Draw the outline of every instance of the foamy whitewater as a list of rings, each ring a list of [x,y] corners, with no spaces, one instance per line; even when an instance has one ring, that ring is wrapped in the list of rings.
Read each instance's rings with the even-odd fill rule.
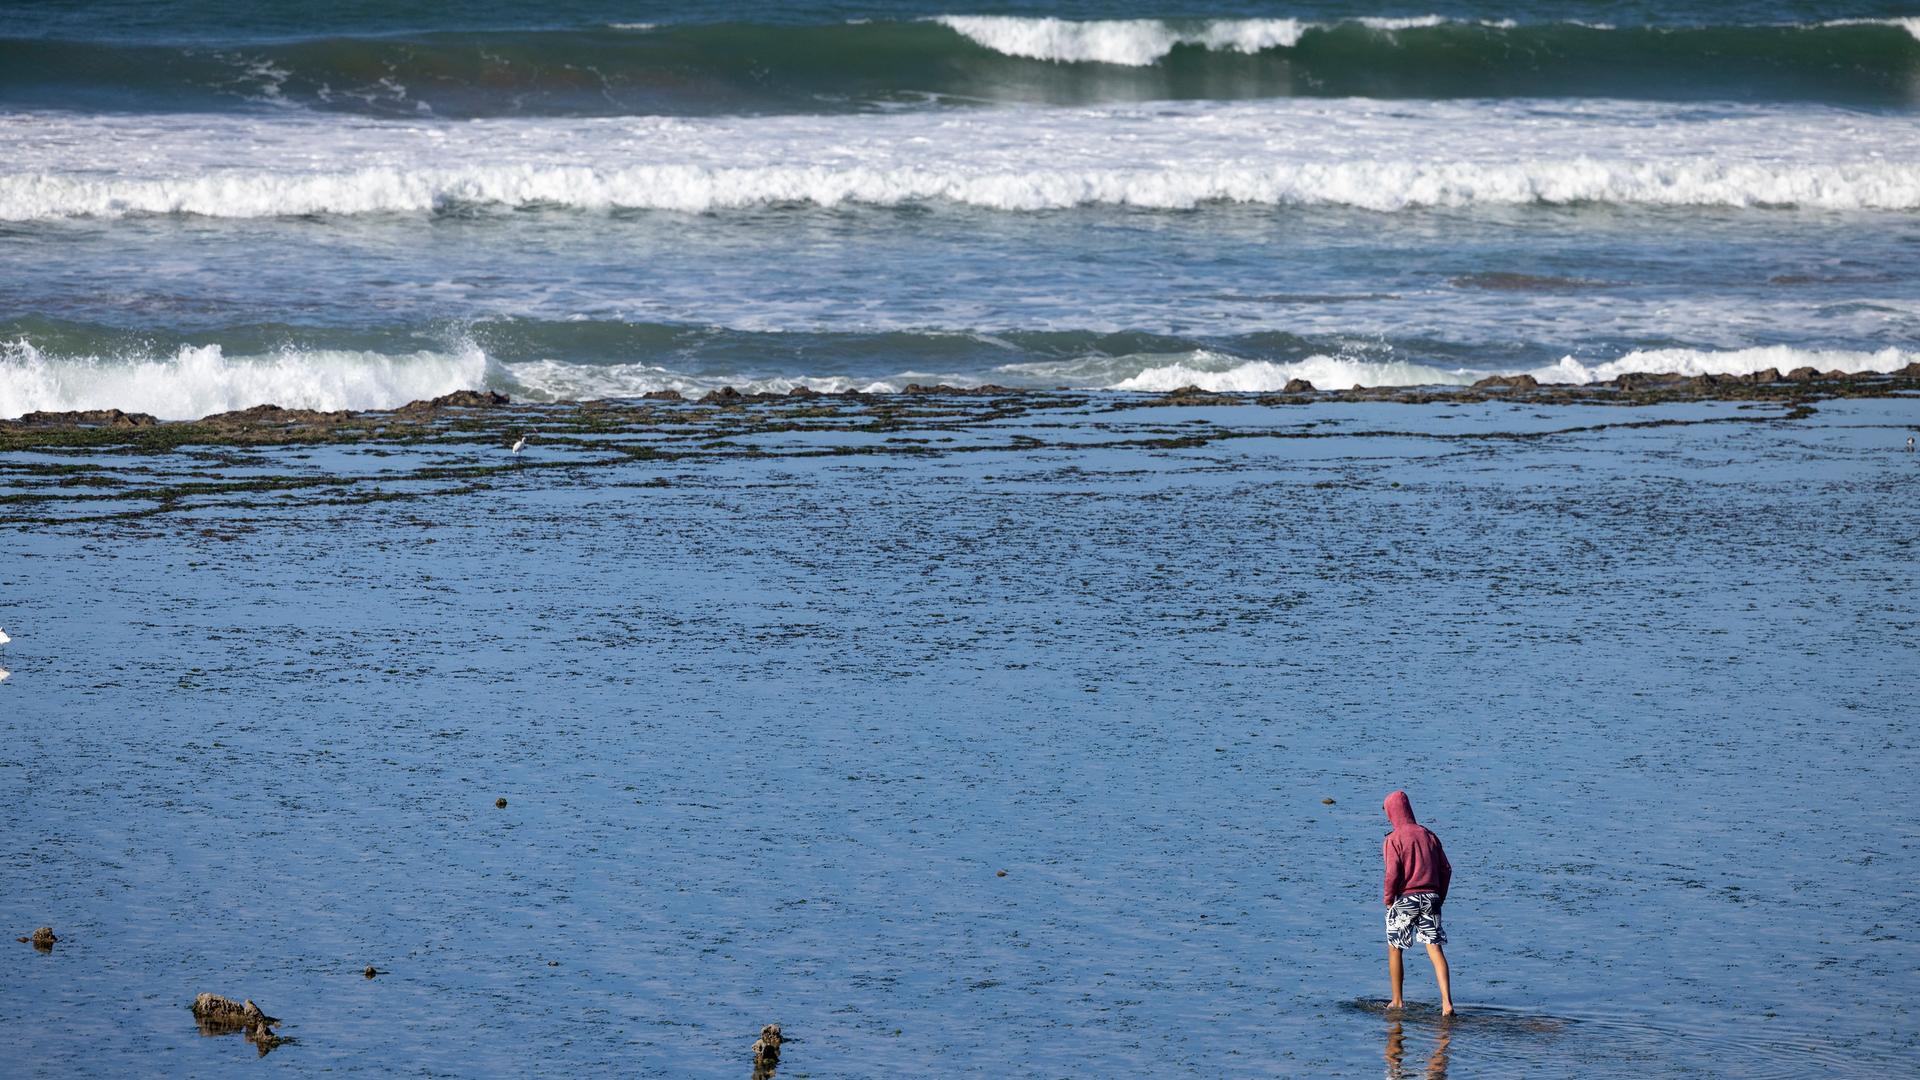
[[[705,119],[519,120],[396,123],[296,114],[221,118],[9,114],[0,119],[13,153],[0,174],[0,220],[156,214],[244,217],[430,212],[453,206],[702,212],[801,203],[823,206],[944,202],[1013,212],[1105,205],[1184,210],[1212,202],[1349,206],[1379,211],[1480,205],[1583,204],[1909,210],[1920,207],[1920,116],[1863,114],[1822,107],[1715,109],[1607,101],[1571,105],[1284,101],[1227,105],[1168,104],[1149,109],[1022,109],[991,112]]]
[[[475,349],[456,354],[424,352],[399,356],[340,351],[293,351],[257,356],[226,356],[219,345],[183,348],[166,357],[49,357],[24,340],[0,347],[0,416],[10,417],[41,410],[128,408],[166,419],[192,418],[264,404],[316,410],[377,409],[486,384],[489,368],[487,358]]]
[[[1324,355],[1288,362],[1253,360],[1203,350],[1004,365],[982,374],[909,370],[878,378],[820,375],[699,374],[652,364],[583,364],[550,359],[503,364],[470,345],[456,352],[421,352],[400,356],[336,350],[289,351],[260,355],[226,357],[218,345],[187,347],[163,357],[58,357],[18,341],[0,350],[0,418],[41,411],[131,408],[168,420],[191,419],[266,403],[286,408],[376,410],[466,389],[496,389],[525,400],[558,401],[629,398],[667,389],[694,396],[728,385],[747,393],[783,393],[802,386],[827,394],[852,390],[888,394],[915,383],[1158,392],[1194,385],[1215,392],[1273,392],[1300,378],[1323,390],[1390,386],[1461,386],[1498,372]],[[1635,351],[1618,359],[1589,365],[1571,357],[1527,372],[1545,383],[1584,385],[1631,372],[1734,375],[1811,366],[1821,371],[1890,372],[1920,360],[1920,351],[1813,351],[1775,347],[1713,352],[1686,350]]]
[[[1247,53],[1296,47],[1306,35],[1354,26],[1383,34],[1452,25],[1513,30],[1519,25],[1514,19],[1453,19],[1433,14],[1416,16],[1363,16],[1349,20],[1314,22],[1291,18],[1187,20],[1136,19],[1114,20],[1073,20],[1051,17],[984,15],[940,15],[933,19],[980,45],[1004,55],[1065,63],[1091,62],[1127,66],[1147,66],[1162,60],[1178,46]],[[1895,26],[1920,41],[1920,17],[1831,19],[1813,25],[1829,27],[1852,26]],[[1574,20],[1566,24],[1596,31],[1616,31],[1616,24]],[[1781,28],[1798,28],[1808,24],[1784,23]]]
[[[1162,60],[1179,45],[1250,54],[1296,46],[1305,35],[1349,25],[1385,34],[1403,30],[1438,27],[1451,23],[1507,29],[1518,25],[1512,20],[1450,20],[1438,15],[1398,17],[1365,16],[1345,22],[1319,23],[1290,18],[1189,20],[1132,19],[1122,20],[1072,20],[1050,17],[983,15],[942,15],[932,19],[986,48],[1005,55],[1066,63],[1088,62],[1128,66],[1147,66]]]

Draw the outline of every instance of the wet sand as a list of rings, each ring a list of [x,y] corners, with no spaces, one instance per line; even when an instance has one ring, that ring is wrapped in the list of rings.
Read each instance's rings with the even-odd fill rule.
[[[237,1074],[263,1065],[242,1037],[203,1038],[186,1006],[203,991],[253,999],[283,1021],[270,1063],[296,1073],[745,1075],[762,1024],[784,1025],[781,1076],[1002,1075],[1425,1076],[1894,1075],[1915,1062],[1912,826],[1899,794],[1920,762],[1910,718],[1920,598],[1912,576],[1920,460],[1900,449],[1920,410],[1899,380],[1851,380],[1696,393],[1669,388],[1436,395],[912,395],[748,403],[441,407],[320,419],[266,415],[201,425],[0,425],[0,663],[0,797],[8,808],[0,902],[12,936],[51,923],[62,940],[0,963],[10,1040],[29,1075]],[[1378,798],[1404,786],[1457,864],[1448,924],[1461,1021],[1379,1014]],[[1412,959],[1408,997],[1431,1002],[1425,958]]]

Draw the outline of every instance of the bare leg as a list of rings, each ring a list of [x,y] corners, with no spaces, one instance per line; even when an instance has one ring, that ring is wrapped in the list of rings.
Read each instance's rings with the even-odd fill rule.
[[[1389,1009],[1400,1009],[1404,1007],[1403,994],[1404,966],[1402,950],[1388,945],[1391,999],[1387,1005]]]
[[[1430,959],[1433,965],[1441,1001],[1443,1016],[1452,1016],[1455,1011],[1450,992],[1450,970],[1442,947],[1438,944],[1428,944],[1427,948]]]

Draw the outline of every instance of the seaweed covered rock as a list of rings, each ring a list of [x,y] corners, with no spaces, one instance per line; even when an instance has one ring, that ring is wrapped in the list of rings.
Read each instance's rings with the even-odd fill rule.
[[[250,999],[237,1001],[212,993],[202,993],[196,998],[191,1007],[194,1016],[205,1027],[219,1027],[237,1031],[250,1027],[267,1027],[280,1022],[279,1018],[269,1017]]]
[[[1164,402],[1172,404],[1203,404],[1218,400],[1219,395],[1197,385],[1189,384],[1168,392],[1160,399]]]
[[[1483,378],[1473,383],[1471,388],[1478,390],[1501,388],[1519,390],[1529,390],[1537,388],[1540,384],[1534,376],[1522,373],[1513,375],[1494,375]]]
[[[210,1036],[241,1034],[255,1046],[260,1056],[264,1056],[272,1050],[293,1040],[279,1036],[271,1027],[281,1020],[267,1015],[250,999],[238,1002],[217,994],[201,993],[190,1006],[202,1034]]]
[[[510,396],[494,391],[461,390],[431,400],[425,403],[433,408],[493,408],[511,404]]]
[[[507,395],[492,391],[462,390],[431,399],[415,400],[392,411],[399,417],[416,418],[430,416],[444,409],[493,409],[511,404],[511,399]]]
[[[779,1062],[780,1050],[783,1041],[781,1027],[777,1023],[764,1026],[752,1048],[755,1080],[766,1080],[773,1075],[773,1071]]]
[[[202,418],[197,422],[202,426],[225,428],[341,423],[355,419],[356,413],[344,410],[330,412],[304,409],[286,409],[274,404],[262,404],[245,409],[210,415]]]
[[[159,420],[146,413],[126,413],[119,409],[96,409],[58,412],[38,411],[26,413],[11,423],[21,426],[48,427],[96,427],[119,428],[148,427],[156,425]]]
[[[1685,382],[1685,376],[1675,373],[1628,372],[1619,376],[1614,381],[1614,385],[1621,390],[1633,391],[1673,386]]]
[[[1316,389],[1310,381],[1298,378],[1291,378],[1284,386],[1282,392],[1290,394],[1303,393],[1315,393]]]

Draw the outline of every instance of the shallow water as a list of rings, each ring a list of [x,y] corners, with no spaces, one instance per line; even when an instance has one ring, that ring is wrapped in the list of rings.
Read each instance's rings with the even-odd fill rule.
[[[21,527],[0,533],[0,622],[13,636],[0,689],[0,926],[55,925],[61,944],[0,954],[7,1041],[28,1075],[237,1074],[264,1066],[240,1038],[201,1038],[184,1006],[202,990],[252,998],[285,1021],[271,1067],[305,1073],[742,1075],[759,1025],[780,1021],[793,1037],[780,1075],[1439,1075],[1889,1075],[1916,1066],[1913,821],[1916,461],[1897,449],[1917,417],[1912,400],[1823,403],[1812,418],[1722,403],[1667,408],[1351,405],[1111,410],[1100,404],[903,434],[942,441],[825,457],[814,432],[697,460],[604,464],[607,440],[535,446],[528,466],[470,494],[341,505],[326,490],[185,499],[186,509],[130,521]],[[1398,786],[1445,840],[1458,870],[1447,916],[1461,1020],[1440,1025],[1424,958],[1409,961],[1409,1014],[1380,1014],[1379,798]],[[414,448],[206,449],[108,459],[132,487],[201,474],[379,475],[398,494],[423,464],[500,461],[501,449],[453,441]],[[1115,443],[1204,426],[1261,434],[1179,449]],[[0,465],[8,491],[33,490],[25,460]]]

